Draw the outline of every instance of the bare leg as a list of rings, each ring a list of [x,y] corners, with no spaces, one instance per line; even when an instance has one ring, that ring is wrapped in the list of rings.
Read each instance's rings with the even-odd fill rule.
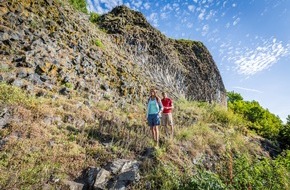
[[[174,133],[174,127],[172,123],[171,128],[171,139],[173,139]]]
[[[170,133],[169,132],[168,125],[164,125],[165,130],[166,134],[166,137],[168,137]]]
[[[153,128],[154,134],[154,140],[156,141],[156,145],[159,146],[159,133],[158,126],[154,126]]]
[[[155,132],[154,127],[150,127],[150,128],[152,135],[154,141],[156,141],[155,136]]]

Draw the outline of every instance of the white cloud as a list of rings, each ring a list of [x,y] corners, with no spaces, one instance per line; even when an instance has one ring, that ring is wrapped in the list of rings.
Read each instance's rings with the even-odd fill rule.
[[[235,64],[235,68],[239,74],[248,75],[248,76],[253,75],[259,72],[269,68],[274,64],[276,63],[283,57],[290,55],[290,44],[284,45],[283,46],[282,42],[278,42],[276,38],[272,38],[267,40],[263,40],[260,44],[253,48],[235,48],[234,52],[228,52],[227,56],[226,56],[228,61],[232,62]],[[222,55],[224,52],[219,51]],[[227,47],[222,47],[221,45],[221,48],[229,48]]]
[[[236,87],[238,86],[232,88],[239,89],[247,91],[255,92],[259,93],[263,93],[264,92],[254,89],[247,88],[241,87]]]
[[[223,7],[225,7],[227,3],[227,1],[224,1],[223,3]]]
[[[100,14],[103,14],[111,10],[115,7],[124,3],[123,2],[122,0],[86,0],[88,7],[87,5],[88,10],[92,12],[96,12]]]
[[[150,7],[150,5],[147,1],[144,5],[144,7],[147,11]]]
[[[178,3],[174,3],[171,5],[175,8],[178,8],[179,6],[179,4]]]
[[[206,17],[206,20],[208,20],[212,18],[215,14],[216,12],[212,10],[211,9],[209,13]]]
[[[128,3],[123,4],[129,8],[131,8],[131,5]]]
[[[230,23],[227,23],[225,27],[228,28],[230,27]]]
[[[209,25],[204,25],[202,29],[202,36],[204,36],[208,33],[209,29]]]
[[[188,7],[189,11],[194,12],[195,10],[195,6],[193,5],[188,5]]]
[[[148,20],[151,24],[152,23],[153,26],[158,27],[158,14],[156,13],[151,13],[148,18]]]
[[[238,18],[234,20],[233,25],[234,26],[238,24],[240,20],[240,18]]]
[[[140,6],[144,3],[140,0],[136,1],[132,1],[132,3],[136,8],[140,8]]]
[[[182,19],[181,22],[182,23],[186,23],[187,22],[187,18],[186,17]]]
[[[162,11],[168,11],[166,10],[171,11],[173,10],[173,9],[171,5],[171,3],[170,5],[169,3],[165,5],[162,9]]]
[[[168,14],[164,12],[160,14],[160,18],[163,19],[164,19],[168,18]]]
[[[204,20],[204,18],[206,11],[205,9],[202,9],[201,12],[198,17],[199,20]]]
[[[188,22],[187,25],[188,28],[192,28],[193,27],[193,23]]]

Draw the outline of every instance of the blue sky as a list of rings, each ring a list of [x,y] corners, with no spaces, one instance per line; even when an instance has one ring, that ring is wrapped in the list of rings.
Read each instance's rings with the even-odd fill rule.
[[[207,47],[211,53],[221,73],[225,86],[228,91],[234,91],[239,93],[243,96],[245,100],[257,100],[264,108],[268,108],[271,112],[277,115],[284,121],[286,117],[290,114],[290,77],[289,78],[290,65],[290,0],[150,0],[134,0],[130,1],[124,0],[87,0],[89,10],[102,14],[107,12],[116,6],[124,4],[132,9],[142,12],[150,23],[164,34],[169,37],[177,39],[181,38],[202,41]]]

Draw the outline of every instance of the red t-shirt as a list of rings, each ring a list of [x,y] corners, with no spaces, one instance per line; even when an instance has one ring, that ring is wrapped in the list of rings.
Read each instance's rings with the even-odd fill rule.
[[[163,98],[161,101],[164,108],[163,111],[163,113],[171,113],[172,109],[167,109],[164,107],[172,107],[172,100],[169,98]]]

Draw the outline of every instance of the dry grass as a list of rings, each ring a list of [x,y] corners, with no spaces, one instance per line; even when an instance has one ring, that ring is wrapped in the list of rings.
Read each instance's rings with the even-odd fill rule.
[[[52,100],[48,97],[38,98],[30,96],[16,88],[2,84],[1,90],[5,92],[16,93],[11,96],[0,96],[3,106],[8,108],[12,111],[13,119],[9,126],[1,130],[1,138],[7,140],[0,153],[0,166],[1,172],[0,176],[2,187],[8,188],[19,187],[37,189],[47,182],[54,186],[59,185],[54,183],[52,179],[76,179],[84,169],[92,165],[101,166],[112,160],[120,158],[137,159],[145,149],[154,145],[149,128],[144,121],[145,107],[140,103],[133,105],[129,104],[119,107],[107,101],[103,101],[87,106],[82,103],[86,100],[75,96],[70,99],[62,96]],[[160,147],[155,149],[153,158],[146,158],[141,165],[141,169],[144,179],[156,179],[161,180],[163,185],[155,184],[155,187],[166,188],[172,187],[181,180],[183,175],[191,173],[195,167],[193,160],[198,160],[204,157],[212,157],[224,155],[228,152],[242,152],[253,154],[262,151],[257,144],[251,142],[238,130],[239,126],[233,117],[223,110],[219,113],[219,108],[211,107],[214,111],[208,112],[210,106],[202,103],[181,100],[176,102],[174,111],[175,129],[175,136],[172,140],[165,136],[162,130]],[[144,189],[144,184],[133,186],[137,189]],[[225,171],[218,168],[217,162],[213,169],[217,171]],[[156,176],[154,176],[150,168],[154,168]],[[166,180],[172,180],[168,184]],[[163,171],[166,175],[162,176]],[[167,170],[164,166],[168,166]]]

